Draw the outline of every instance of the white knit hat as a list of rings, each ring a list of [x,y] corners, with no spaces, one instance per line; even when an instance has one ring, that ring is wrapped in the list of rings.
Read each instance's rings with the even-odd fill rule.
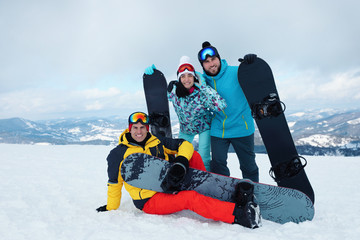
[[[192,74],[196,79],[195,70],[193,66],[190,62],[190,58],[187,56],[182,56],[180,59],[178,68],[177,72],[177,76],[178,80],[180,79],[181,75],[185,73],[189,73]]]

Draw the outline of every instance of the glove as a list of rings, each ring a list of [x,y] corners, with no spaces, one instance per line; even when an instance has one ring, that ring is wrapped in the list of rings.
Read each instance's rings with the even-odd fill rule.
[[[195,72],[199,79],[199,81],[200,85],[204,85],[202,84],[206,85],[206,81],[201,73],[196,71],[197,72]]]
[[[97,212],[104,212],[109,210],[106,209],[107,205],[103,205],[105,206],[102,206],[96,209]]]
[[[189,95],[190,95],[189,90],[185,88],[181,82],[178,82],[176,90],[176,95],[180,98],[185,97]]]
[[[169,160],[170,163],[181,163],[186,169],[187,172],[189,168],[189,160],[183,156],[178,156],[174,158]]]
[[[171,161],[173,164],[170,168],[163,181],[161,185],[161,186],[165,193],[173,193],[179,191],[182,183],[185,179],[186,174],[189,168],[189,164],[188,160],[184,157],[183,156],[179,156],[175,158],[175,159]]]
[[[245,58],[239,58],[238,61],[242,63],[243,62],[247,63],[248,64],[252,64],[255,60],[257,57],[257,55],[255,54],[248,54],[243,57]]]
[[[173,80],[175,81],[171,81],[168,86],[167,91],[170,93],[172,90],[175,84],[175,86],[178,86],[178,83],[180,82]]]
[[[154,73],[154,69],[156,69],[156,68],[154,64],[152,65],[151,66],[146,68],[144,73],[147,75],[152,75]]]

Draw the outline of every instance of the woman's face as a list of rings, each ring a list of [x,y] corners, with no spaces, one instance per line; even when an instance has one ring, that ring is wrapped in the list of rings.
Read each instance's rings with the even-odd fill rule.
[[[194,76],[190,73],[185,73],[180,76],[180,80],[183,85],[186,89],[190,89],[194,84]]]

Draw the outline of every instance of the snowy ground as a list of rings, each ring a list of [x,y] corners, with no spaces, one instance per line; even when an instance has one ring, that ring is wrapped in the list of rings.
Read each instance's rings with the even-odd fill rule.
[[[261,228],[253,230],[247,229],[240,226],[207,220],[189,211],[183,211],[176,214],[165,216],[146,215],[134,207],[130,198],[124,189],[121,207],[116,211],[97,213],[94,209],[106,203],[106,184],[107,180],[106,167],[106,157],[112,146],[63,146],[17,145],[0,144],[0,238],[5,240],[34,239],[58,240],[65,239],[87,240],[92,239],[144,239],[148,240],[171,239],[209,239],[244,239],[248,240],[257,239],[327,239],[357,239],[360,235],[360,193],[359,189],[360,173],[360,157],[317,157],[307,156],[308,164],[306,171],[315,191],[316,199],[314,220],[298,224],[290,223],[282,225],[264,220]],[[257,155],[257,161],[261,171],[260,176],[261,182],[274,184],[268,175],[269,163],[267,155]],[[229,164],[233,176],[241,177],[235,154],[231,154]]]

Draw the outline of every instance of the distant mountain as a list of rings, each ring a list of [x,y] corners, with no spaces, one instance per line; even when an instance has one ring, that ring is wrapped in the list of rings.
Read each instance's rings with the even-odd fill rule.
[[[54,120],[38,121],[32,121],[20,118],[0,119],[0,143],[25,144],[82,144],[105,145],[113,145],[117,144],[119,135],[128,127],[127,119],[115,117],[107,118],[58,119]],[[312,111],[288,113],[286,115],[291,132],[299,153],[305,155],[360,155],[360,110],[345,112],[329,110],[325,111]],[[256,129],[255,138],[256,152],[266,152],[259,133]],[[172,123],[172,129],[174,137],[177,137],[179,132],[179,124],[176,116],[173,116]],[[197,139],[195,139],[195,148],[197,145]]]
[[[286,116],[291,133],[300,154],[319,155],[344,155],[348,156],[353,155],[360,155],[360,111],[356,110],[347,112],[336,112],[332,110],[327,111],[313,111],[292,113]],[[262,144],[260,135],[256,131],[256,145],[260,148],[259,152],[265,152],[264,148],[261,149]]]
[[[12,118],[0,120],[0,142],[3,143],[30,144],[81,144],[107,145],[112,144],[116,144],[119,136],[122,131],[127,128],[127,119],[71,119],[51,120],[35,122],[19,118]]]

